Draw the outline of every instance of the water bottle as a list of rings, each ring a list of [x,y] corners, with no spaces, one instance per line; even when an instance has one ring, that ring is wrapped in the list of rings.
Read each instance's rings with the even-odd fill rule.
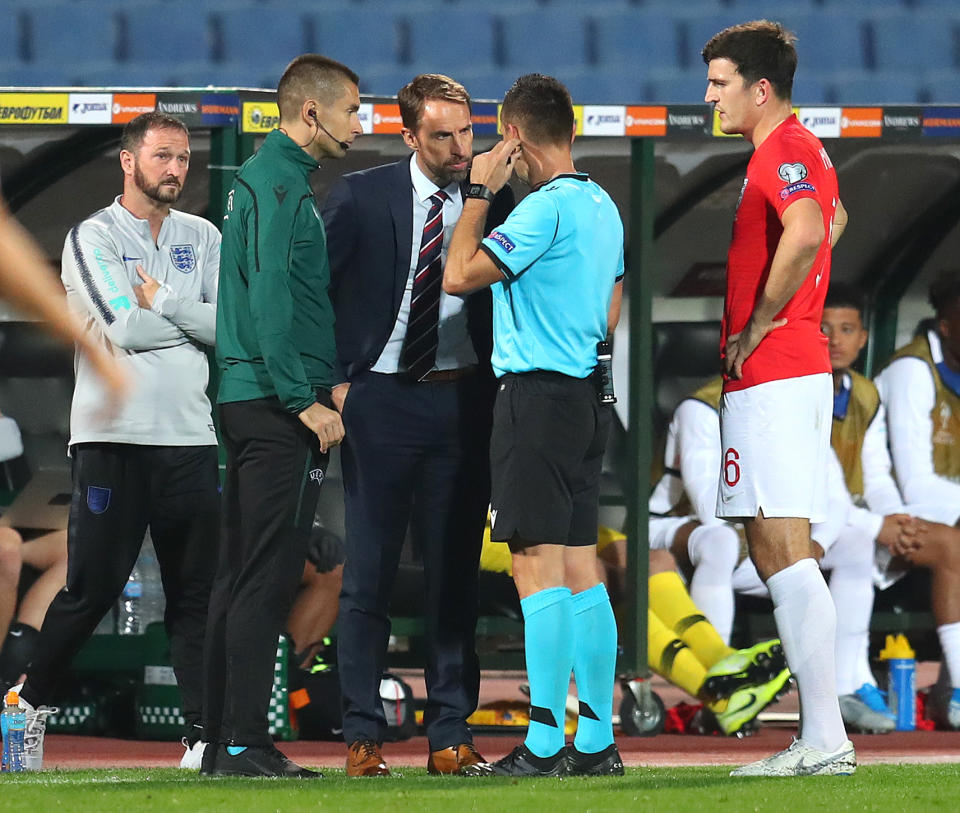
[[[143,591],[143,585],[139,568],[135,565],[128,578],[120,599],[117,626],[117,633],[122,635],[137,634],[141,633],[141,603]]]
[[[165,602],[158,559],[148,530],[137,564],[137,568],[141,574],[142,592],[140,604],[140,631],[145,631],[147,626],[154,622],[163,621]]]
[[[10,691],[6,693],[4,709],[0,713],[0,726],[2,730],[3,750],[0,765],[1,772],[19,772],[24,770],[24,739],[26,723],[26,714],[19,704],[19,694],[15,691]]]
[[[916,726],[915,673],[915,654],[904,635],[886,635],[886,645],[880,653],[880,659],[888,661],[888,703],[896,718],[896,731],[913,731]]]

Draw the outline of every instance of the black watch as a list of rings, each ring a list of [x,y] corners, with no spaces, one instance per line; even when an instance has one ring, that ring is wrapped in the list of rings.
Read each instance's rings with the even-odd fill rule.
[[[487,202],[492,203],[495,197],[494,193],[487,187],[483,184],[471,183],[467,188],[465,196],[467,199],[473,198],[486,200]]]

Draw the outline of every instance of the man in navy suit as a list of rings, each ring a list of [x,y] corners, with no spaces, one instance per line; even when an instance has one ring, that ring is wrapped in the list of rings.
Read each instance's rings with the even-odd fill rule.
[[[333,399],[342,413],[347,439],[342,451],[346,515],[346,557],[338,623],[338,661],[341,680],[348,776],[388,775],[380,749],[386,728],[379,688],[390,633],[389,602],[408,525],[423,562],[427,701],[424,716],[430,750],[427,767],[431,773],[485,774],[492,769],[474,748],[466,719],[477,707],[480,665],[475,651],[478,563],[489,492],[488,444],[495,384],[489,364],[492,341],[490,294],[461,297],[442,293],[442,268],[449,238],[462,210],[472,152],[470,97],[463,86],[446,76],[419,75],[397,93],[403,122],[402,137],[414,155],[401,161],[346,175],[332,189],[322,209],[327,235],[341,384],[333,389]],[[506,186],[491,208],[488,230],[500,224],[513,206],[513,195]]]

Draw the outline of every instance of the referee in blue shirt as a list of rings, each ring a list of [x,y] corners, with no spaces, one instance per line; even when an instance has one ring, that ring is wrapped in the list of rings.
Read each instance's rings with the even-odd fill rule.
[[[526,662],[531,695],[530,724],[525,742],[493,766],[497,773],[509,775],[623,774],[623,766],[613,738],[611,721],[617,637],[615,620],[604,585],[599,582],[596,552],[601,465],[611,417],[611,406],[601,403],[598,381],[598,344],[611,336],[619,317],[623,270],[623,227],[616,205],[601,187],[574,167],[571,151],[576,126],[570,94],[558,80],[535,73],[518,79],[505,96],[500,117],[505,138],[488,153],[474,157],[463,213],[454,231],[444,272],[444,290],[461,295],[492,285],[494,341],[492,363],[499,380],[491,445],[492,486],[491,515],[493,541],[509,542],[515,579],[524,615]],[[484,238],[483,225],[491,200],[515,172],[532,190],[500,227]],[[571,668],[581,705],[575,744],[565,748],[563,724]]]

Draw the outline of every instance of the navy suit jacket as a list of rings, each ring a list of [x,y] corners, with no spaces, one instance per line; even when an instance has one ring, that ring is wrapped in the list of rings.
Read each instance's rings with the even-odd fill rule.
[[[337,351],[343,380],[349,380],[372,367],[380,356],[396,322],[408,276],[412,249],[413,209],[409,156],[400,161],[344,175],[334,184],[323,204],[321,213],[325,224],[331,276],[330,296],[335,310]],[[492,347],[492,309],[489,288],[467,296],[468,331],[481,366],[488,368]],[[498,194],[489,211],[485,227],[486,234],[503,222],[514,206],[513,191],[507,186]]]

